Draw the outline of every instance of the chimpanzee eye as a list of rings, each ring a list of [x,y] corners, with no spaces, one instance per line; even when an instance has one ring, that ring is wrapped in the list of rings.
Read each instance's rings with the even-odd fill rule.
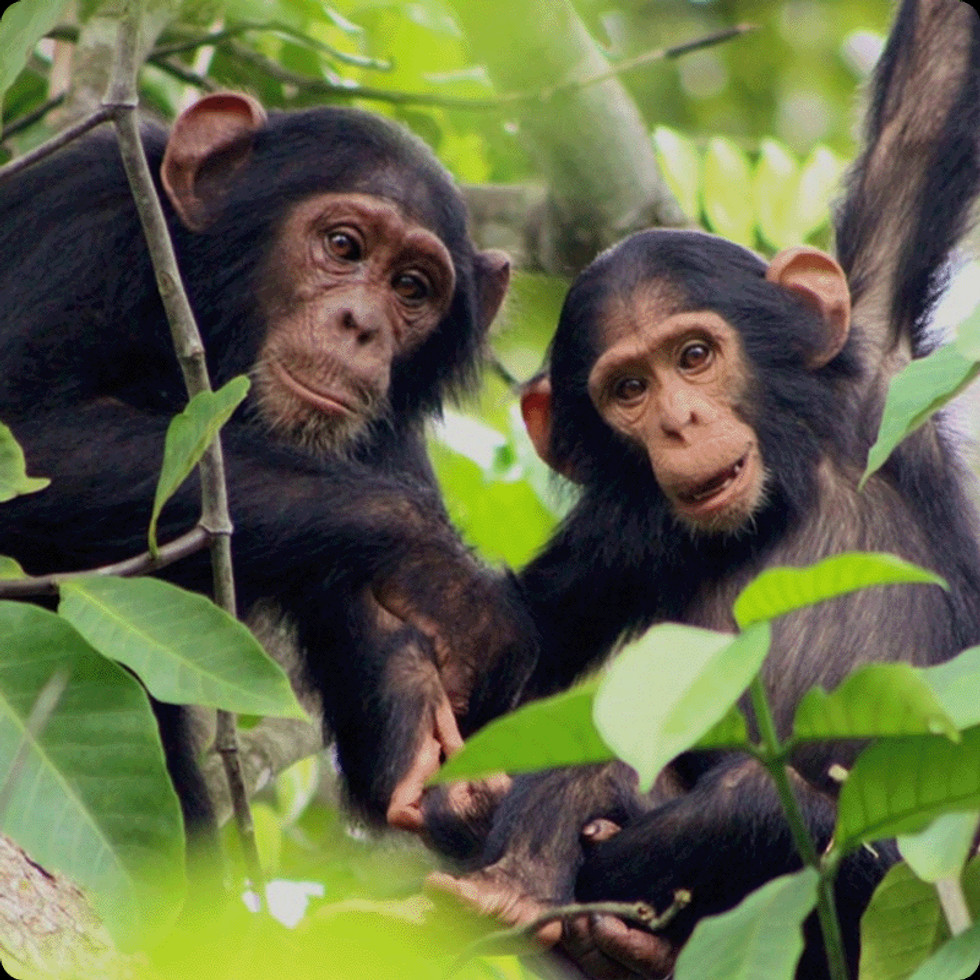
[[[612,393],[614,398],[618,401],[623,402],[629,402],[634,401],[642,396],[645,392],[647,388],[647,384],[643,379],[635,377],[625,377],[618,380],[613,387]]]
[[[678,364],[681,369],[687,371],[696,371],[705,367],[711,362],[713,355],[711,347],[703,341],[694,341],[684,346],[680,353]]]
[[[361,244],[354,234],[347,230],[337,229],[327,233],[326,238],[327,247],[332,256],[339,259],[352,262],[360,260],[362,256]]]
[[[416,273],[402,273],[394,277],[392,284],[394,290],[400,298],[409,302],[418,303],[428,298],[431,292],[428,280]]]

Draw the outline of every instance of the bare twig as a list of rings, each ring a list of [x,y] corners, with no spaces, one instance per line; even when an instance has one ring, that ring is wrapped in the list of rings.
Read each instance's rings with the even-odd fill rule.
[[[24,598],[32,596],[57,595],[59,587],[62,583],[86,576],[97,575],[136,576],[153,572],[210,546],[213,534],[199,524],[190,531],[159,548],[155,558],[149,552],[108,565],[81,571],[62,573],[0,581],[0,597],[11,598]]]
[[[529,922],[515,927],[490,933],[468,946],[456,960],[453,969],[457,970],[474,956],[510,953],[527,945],[544,926],[556,921],[564,921],[582,916],[597,915],[615,916],[650,933],[656,933],[670,923],[691,901],[691,892],[680,889],[675,891],[672,903],[659,917],[653,907],[644,902],[607,902],[577,903],[555,906]]]
[[[390,71],[394,65],[393,61],[386,59],[379,59],[345,52],[278,21],[260,22],[247,21],[234,24],[224,29],[200,36],[157,46],[152,53],[153,57],[170,55],[198,49],[205,46],[218,44],[222,41],[250,32],[265,32],[279,34],[314,50],[319,51],[339,62],[362,68],[381,71]]]
[[[102,123],[111,119],[113,115],[111,110],[104,106],[98,109],[82,120],[66,129],[31,151],[15,159],[0,169],[0,182],[29,167],[55,152]]]
[[[48,100],[35,109],[5,125],[0,136],[0,141],[5,141],[10,137],[24,130],[44,118],[48,113],[57,108],[65,101],[65,94],[61,93]]]
[[[154,53],[147,61],[161,70],[185,83],[193,86],[205,92],[211,92],[219,90],[221,86],[209,78],[190,69],[175,58],[160,56]]]
[[[139,133],[136,111],[138,62],[137,49],[143,0],[130,0],[119,26],[118,44],[104,105],[111,111],[127,176],[142,226],[189,397],[211,389],[201,337],[183,285],[165,219],[154,185]],[[200,462],[202,502],[201,525],[209,531],[215,602],[233,616],[237,614],[230,546],[231,525],[220,437],[216,435]],[[259,895],[264,891],[250,810],[243,790],[244,781],[239,770],[230,780],[245,858],[252,884]],[[222,738],[220,749],[227,770],[240,769],[233,716],[219,711],[218,723]]]
[[[972,925],[972,920],[962,885],[958,878],[940,879],[935,885],[936,890],[945,919],[952,935],[956,936],[966,931]]]

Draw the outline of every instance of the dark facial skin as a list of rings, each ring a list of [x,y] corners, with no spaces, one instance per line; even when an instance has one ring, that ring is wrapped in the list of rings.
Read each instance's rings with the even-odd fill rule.
[[[746,371],[737,331],[714,311],[671,313],[654,289],[640,287],[629,298],[613,300],[603,320],[604,350],[589,374],[588,389],[594,405],[609,426],[645,448],[655,476],[678,519],[700,532],[736,531],[748,521],[762,502],[765,473],[755,434],[737,410],[746,385]]]
[[[335,449],[344,445],[384,408],[393,362],[414,350],[434,331],[449,308],[456,278],[449,252],[437,236],[405,215],[396,204],[370,195],[326,192],[301,202],[288,213],[270,250],[260,298],[270,327],[253,372],[263,416],[272,429],[310,448]]]

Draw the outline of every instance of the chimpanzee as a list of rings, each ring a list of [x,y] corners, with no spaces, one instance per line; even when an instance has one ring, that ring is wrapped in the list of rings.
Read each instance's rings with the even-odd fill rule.
[[[626,638],[663,619],[732,631],[732,601],[763,567],[806,564],[851,549],[890,551],[941,573],[950,587],[899,586],[866,591],[784,617],[776,623],[764,677],[780,731],[787,734],[798,698],[812,685],[835,686],[852,668],[872,660],[937,663],[980,641],[980,552],[977,523],[963,465],[941,421],[932,421],[904,442],[861,492],[858,487],[892,374],[931,346],[926,323],[946,280],[949,253],[965,232],[980,188],[980,19],[960,0],[904,0],[875,77],[864,149],[835,222],[839,262],[813,247],[790,248],[767,263],[745,248],[697,231],[650,231],[636,234],[601,255],[573,282],[551,347],[548,375],[532,384],[523,402],[530,433],[544,459],[582,485],[579,502],[549,545],[519,576],[541,638],[541,653],[524,695],[533,698],[564,687]],[[688,753],[666,770],[650,797],[640,798],[626,769],[618,765],[519,777],[483,832],[460,837],[437,794],[427,803],[430,836],[465,855],[485,840],[478,873],[441,884],[486,910],[512,921],[528,919],[544,901],[642,899],[663,910],[676,888],[690,888],[694,900],[661,938],[648,937],[617,920],[576,921],[566,933],[566,949],[586,972],[603,978],[663,975],[698,917],[730,907],[767,879],[800,866],[775,793],[759,764],[734,755]],[[821,848],[835,823],[830,764],[851,762],[853,747],[819,746],[794,758],[805,816]],[[888,847],[848,860],[838,886],[850,957],[855,962],[857,918],[888,857]],[[811,943],[799,975],[820,976],[825,965]],[[450,807],[473,807],[487,824],[483,800],[469,788]]]
[[[417,811],[398,804],[397,786],[418,785],[459,740],[453,709],[462,717],[476,666],[507,656],[522,643],[521,613],[509,596],[509,581],[478,566],[449,524],[425,450],[422,423],[475,377],[486,331],[505,294],[510,268],[502,253],[476,251],[468,237],[463,203],[449,176],[422,143],[393,124],[361,111],[327,108],[268,116],[251,97],[225,92],[204,97],[180,115],[168,136],[150,127],[143,134],[216,385],[247,371],[252,393],[223,432],[234,534],[234,568],[241,608],[283,617],[299,644],[308,680],[319,693],[351,795],[369,816],[411,825]],[[142,551],[167,424],[187,401],[153,273],[114,139],[99,134],[0,185],[0,415],[23,445],[31,471],[52,477],[50,488],[0,507],[0,549],[35,574],[99,566]],[[157,707],[169,762],[189,823],[207,821],[209,808],[178,709]],[[191,528],[200,515],[197,478],[186,484],[163,512],[161,541]],[[194,590],[209,591],[206,554],[167,567],[163,575]],[[455,636],[451,662],[424,624],[446,624],[439,634]]]

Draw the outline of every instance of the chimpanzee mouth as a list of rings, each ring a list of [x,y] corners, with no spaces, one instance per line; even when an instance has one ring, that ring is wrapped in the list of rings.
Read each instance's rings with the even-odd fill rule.
[[[272,368],[280,381],[302,400],[313,405],[323,411],[330,413],[356,414],[355,408],[346,401],[334,394],[314,389],[294,376],[279,360],[272,360]]]
[[[744,470],[749,454],[748,451],[733,464],[704,483],[692,489],[677,494],[678,498],[682,503],[691,504],[700,504],[719,496],[733,485]]]

